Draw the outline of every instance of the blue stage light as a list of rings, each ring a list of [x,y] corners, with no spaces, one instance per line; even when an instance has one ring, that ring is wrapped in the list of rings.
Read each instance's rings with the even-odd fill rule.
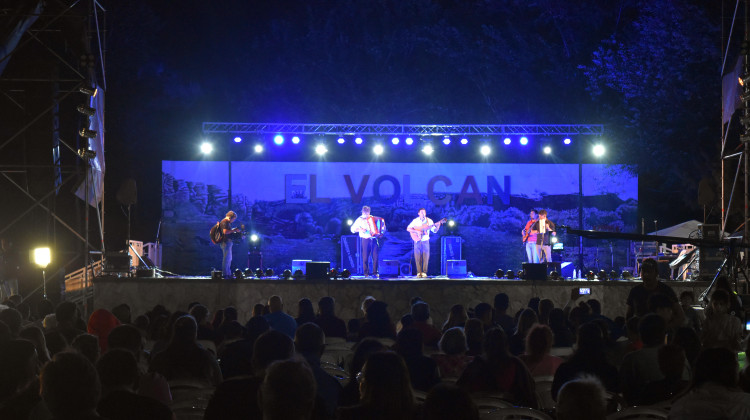
[[[276,135],[274,138],[274,143],[277,145],[282,145],[284,142],[284,137],[281,135]]]
[[[450,145],[451,141],[452,140],[448,137],[445,137],[443,140],[443,144],[446,145]]]
[[[299,144],[300,142],[300,138],[298,136],[294,136],[292,139],[292,143],[295,144]]]
[[[528,144],[528,138],[524,136],[525,137],[521,137],[519,143],[520,141],[520,144],[525,146],[526,145]]]
[[[361,145],[363,143],[363,139],[360,137],[358,137],[355,139],[355,143],[359,145]]]
[[[242,142],[242,138],[238,136],[233,139],[233,141],[236,143],[240,143]]]
[[[343,137],[339,137],[337,140],[338,144],[343,144],[345,143],[345,139]]]
[[[511,143],[511,139],[507,137],[503,140],[503,143],[506,145],[510,145]]]
[[[406,144],[408,145],[412,145],[413,143],[413,139],[411,137],[407,137],[405,141]]]
[[[569,138],[565,138],[563,141],[564,144],[566,145],[570,145],[571,143],[571,139]]]
[[[401,140],[397,137],[393,137],[391,141],[393,145],[398,145],[400,141]]]
[[[460,142],[461,142],[462,145],[464,145],[468,144],[468,139],[464,137],[465,138],[462,138]]]

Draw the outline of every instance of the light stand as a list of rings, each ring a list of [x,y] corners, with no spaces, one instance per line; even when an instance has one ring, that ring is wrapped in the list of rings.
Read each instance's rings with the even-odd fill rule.
[[[43,291],[43,298],[47,300],[46,283],[46,274],[45,270],[51,261],[51,255],[50,248],[47,247],[35,248],[33,252],[33,257],[34,263],[42,269],[43,279],[42,287]]]

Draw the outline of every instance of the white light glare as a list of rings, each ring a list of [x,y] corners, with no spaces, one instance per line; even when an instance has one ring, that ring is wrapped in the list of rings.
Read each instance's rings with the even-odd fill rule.
[[[461,142],[462,145],[464,145],[468,144],[468,139],[466,138],[462,138],[460,142]]]
[[[398,145],[400,141],[401,140],[397,137],[393,137],[391,141],[393,145]]]
[[[603,156],[605,153],[605,148],[603,145],[599,144],[598,144],[594,146],[592,151],[594,155],[594,156],[599,157]]]
[[[549,146],[544,146],[543,149],[543,153],[549,155],[547,154],[551,154],[552,150],[553,149]]]
[[[413,143],[413,139],[411,137],[407,137],[405,141],[406,144],[408,145],[412,145]]]
[[[301,139],[297,136],[294,136],[292,139],[292,143],[295,144],[299,144],[300,140]]]
[[[236,143],[240,143],[242,142],[242,138],[238,136],[233,139],[233,141]]]
[[[526,145],[528,144],[528,138],[524,136],[520,138],[520,144],[525,146]]]
[[[322,144],[318,144],[315,148],[315,153],[321,156],[325,154],[327,151],[327,150],[326,146]]]
[[[46,247],[41,247],[43,248],[38,248],[34,249],[33,253],[34,259],[34,263],[41,268],[45,269],[51,261],[51,253],[50,248]]]
[[[480,148],[480,152],[483,156],[487,156],[491,153],[491,149],[489,145],[482,145]]]
[[[262,153],[264,149],[263,145],[259,144],[256,144],[254,147],[254,152],[258,154]]]
[[[358,137],[355,139],[355,143],[359,145],[363,143],[363,139],[361,137]]]
[[[276,135],[274,138],[274,143],[277,145],[282,145],[284,142],[284,137],[281,135]]]
[[[384,151],[384,149],[382,145],[378,144],[373,147],[373,153],[376,155],[381,155]]]
[[[250,240],[253,242],[257,242],[259,240],[259,236],[257,234],[253,234],[250,236]]]
[[[432,154],[434,150],[432,146],[429,143],[422,148],[422,152],[427,155],[431,155]]]
[[[212,144],[208,142],[205,142],[200,145],[200,149],[201,153],[206,154],[206,155],[211,154],[213,150],[213,146]]]
[[[339,137],[337,140],[338,144],[343,144],[345,143],[345,139],[343,137]]]
[[[350,226],[353,224],[353,220],[351,219],[347,219],[347,225]]]

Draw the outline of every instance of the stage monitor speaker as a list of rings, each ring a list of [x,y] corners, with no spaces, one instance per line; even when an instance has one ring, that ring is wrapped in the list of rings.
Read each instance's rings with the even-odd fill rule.
[[[211,277],[213,281],[221,281],[223,278],[222,271],[218,270],[213,270],[211,273]]]
[[[248,251],[247,268],[254,270],[260,268],[262,271],[263,269],[262,252],[255,250]]]
[[[466,260],[447,260],[446,267],[446,272],[448,277],[465,278],[467,274],[467,269]]]
[[[457,236],[443,236],[441,239],[441,275],[447,275],[447,260],[462,260],[461,248],[462,238]]]
[[[292,267],[291,269],[292,273],[296,273],[298,269],[299,270],[301,271],[304,276],[307,272],[307,263],[312,262],[312,260],[293,260],[292,263]]]
[[[340,240],[341,248],[341,262],[339,271],[342,271],[347,268],[352,274],[362,274],[363,269],[362,265],[361,250],[361,242],[358,235],[342,235]]]
[[[412,275],[412,266],[411,262],[407,263],[400,263],[399,274],[402,276],[406,276],[408,277]]]
[[[329,269],[330,271],[330,262],[325,262],[313,261],[311,262],[307,262],[306,267],[306,272],[305,279],[313,281],[324,281],[329,279],[328,274]]]
[[[379,264],[379,275],[383,278],[394,278],[399,276],[399,261],[395,260],[382,260]]]
[[[136,277],[141,278],[155,278],[156,276],[156,270],[151,268],[147,269],[140,268],[142,269],[136,269]]]
[[[547,280],[547,263],[523,263],[522,266],[524,274],[524,279],[529,280],[540,281]]]
[[[116,252],[106,252],[105,255],[105,265],[103,271],[106,272],[129,272],[131,267],[131,258],[130,254],[126,253]]]

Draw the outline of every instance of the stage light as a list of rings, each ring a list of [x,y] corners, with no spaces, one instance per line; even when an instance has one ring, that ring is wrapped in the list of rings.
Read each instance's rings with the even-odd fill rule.
[[[320,156],[324,155],[328,151],[324,144],[318,144],[315,148],[315,153],[319,155]]]
[[[233,139],[233,141],[236,143],[240,143],[242,142],[242,138],[238,136]]]
[[[600,144],[598,144],[593,147],[592,151],[595,157],[601,157],[605,154],[605,150],[606,151],[604,146]]]
[[[363,143],[363,139],[361,137],[357,137],[356,139],[355,137],[355,142],[357,145],[361,145]]]
[[[626,270],[621,272],[621,278],[626,280],[632,278],[632,274],[630,271]]]
[[[566,145],[570,145],[571,143],[571,139],[569,138],[565,138],[563,141],[564,144]]]
[[[300,142],[300,138],[298,136],[294,136],[292,139],[292,143],[295,144],[299,144]]]
[[[334,280],[338,278],[339,274],[338,270],[335,268],[331,268],[328,273],[328,278]]]
[[[343,144],[345,143],[345,139],[343,137],[339,137],[337,140],[338,144]]]
[[[550,242],[553,244],[558,242],[558,240],[557,236],[553,236],[550,238]]]
[[[262,153],[264,149],[263,145],[259,144],[256,144],[254,147],[254,152],[258,154]]]
[[[293,275],[293,277],[296,279],[300,279],[304,277],[304,273],[300,269],[296,269]]]
[[[491,153],[491,149],[490,146],[485,144],[480,147],[480,152],[483,156],[487,156]]]
[[[252,233],[250,237],[251,242],[256,242],[260,239],[258,234]]]
[[[453,220],[449,220],[448,223],[448,227],[452,227],[451,228],[455,226],[455,221]]]
[[[255,271],[255,276],[258,278],[262,278],[263,276],[263,270],[260,268],[256,268]]]
[[[47,267],[51,261],[51,253],[50,248],[46,247],[41,247],[33,250],[33,258],[34,264],[38,266],[43,269]]]
[[[349,226],[353,225],[353,220],[351,219],[347,219],[347,225]]]
[[[552,148],[549,146],[544,146],[543,149],[543,153],[548,155],[552,153]]]
[[[429,143],[422,148],[422,152],[428,156],[432,154],[434,150],[432,146]]]
[[[79,130],[79,134],[81,137],[88,138],[94,138],[98,135],[97,131],[88,129],[89,128],[82,128]]]
[[[200,152],[207,155],[212,153],[213,149],[213,147],[211,143],[205,142],[200,145]]]
[[[274,274],[274,270],[270,268],[267,268],[265,271],[265,276],[268,277],[272,277]]]
[[[274,143],[277,145],[282,145],[284,142],[284,138],[283,136],[279,134],[274,137]]]
[[[292,278],[292,273],[290,269],[284,269],[282,273],[282,278],[287,279],[287,280]]]
[[[380,155],[384,152],[384,149],[382,145],[378,144],[376,144],[373,148],[373,152],[374,154],[379,156]]]
[[[351,275],[351,273],[349,269],[344,269],[341,273],[341,277],[344,279],[348,279]]]
[[[80,148],[77,153],[82,159],[89,160],[94,159],[96,156],[96,152],[92,150],[88,149]]]
[[[519,141],[521,145],[525,145],[524,146],[528,144],[528,138],[524,136],[525,137],[521,137]]]
[[[612,280],[613,280],[617,278],[617,274],[615,270],[611,270],[609,274],[609,279]]]
[[[511,139],[507,137],[503,140],[503,143],[506,145],[510,145],[511,143]]]
[[[510,270],[506,270],[506,277],[509,279],[514,279],[515,277],[515,273],[514,271],[509,269]]]
[[[744,87],[744,86],[748,85],[749,82],[750,84],[750,75],[745,75],[744,77],[740,76],[738,79],[739,84]]]
[[[239,268],[234,271],[234,277],[236,280],[240,280],[244,278],[243,273]]]
[[[401,140],[397,137],[393,137],[391,141],[393,145],[398,145],[400,141]]]
[[[411,137],[407,137],[405,141],[406,144],[408,145],[412,145],[413,143],[413,139]]]
[[[607,273],[605,270],[601,269],[597,274],[598,280],[602,281],[606,281],[608,280]]]
[[[95,87],[84,86],[79,88],[79,92],[83,93],[89,96],[94,97],[97,95],[98,91],[99,90]]]
[[[549,276],[551,280],[560,280],[561,276],[560,275],[557,271],[553,271],[549,273]]]
[[[460,141],[462,145],[464,145],[468,144],[468,139],[464,137]]]
[[[249,269],[251,268],[246,268],[243,273],[243,277],[248,279],[254,277],[253,270]]]
[[[451,141],[452,140],[448,137],[445,137],[443,140],[443,144],[446,145],[450,145]]]
[[[84,104],[81,104],[77,106],[77,111],[80,113],[89,117],[94,116],[97,110]]]
[[[505,271],[501,269],[497,269],[495,273],[496,278],[501,279],[505,276]]]

